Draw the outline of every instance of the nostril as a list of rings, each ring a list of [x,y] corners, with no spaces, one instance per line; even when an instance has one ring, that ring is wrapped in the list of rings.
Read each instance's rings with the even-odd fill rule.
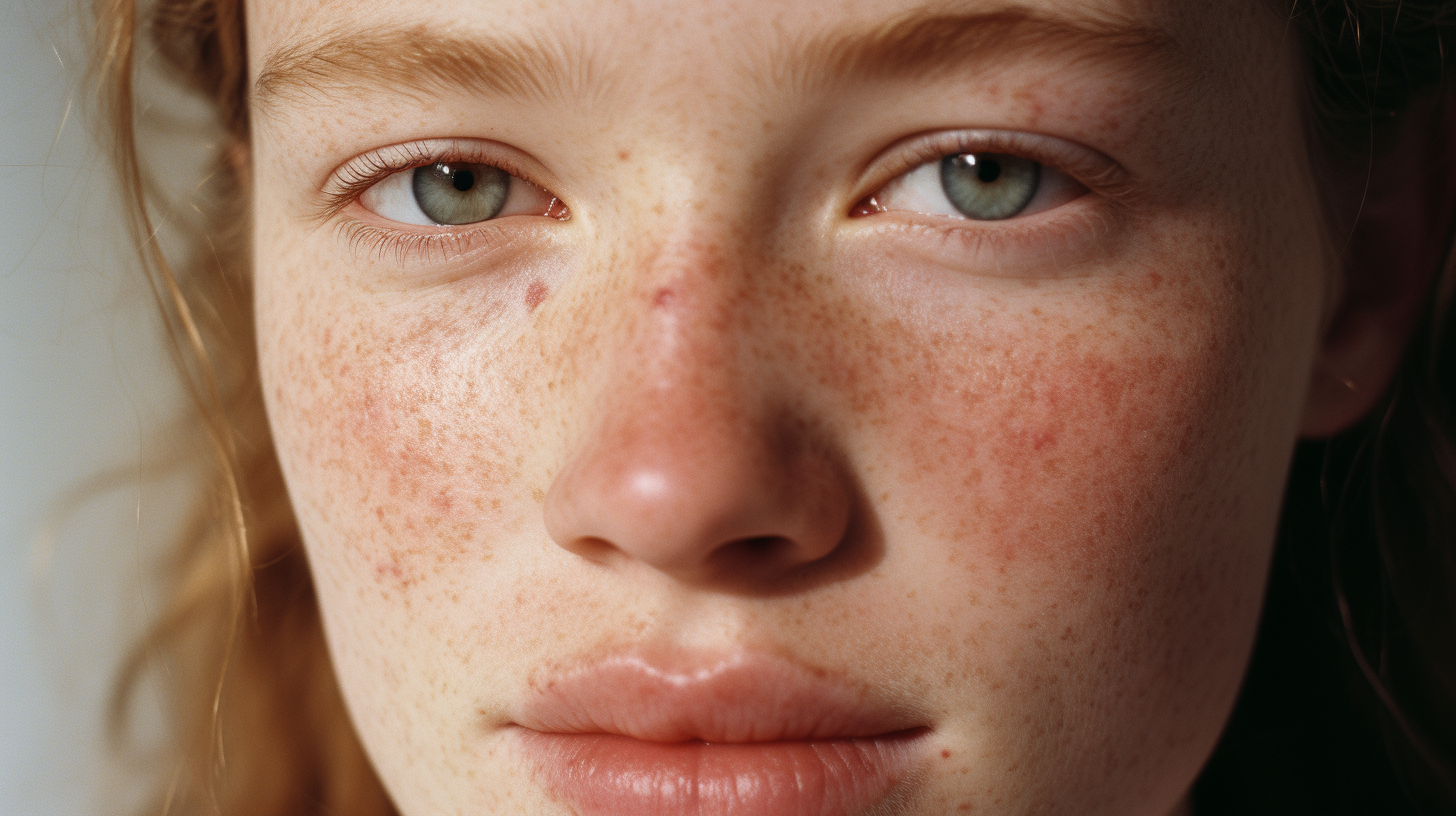
[[[768,557],[783,549],[790,543],[787,539],[780,536],[762,536],[745,539],[737,543],[747,554],[756,557]]]
[[[576,538],[572,543],[571,550],[580,556],[594,562],[605,563],[610,560],[612,554],[617,548],[604,538],[592,536]]]
[[[736,540],[721,546],[711,557],[719,566],[729,571],[740,572],[744,570],[779,569],[796,564],[803,559],[795,556],[799,549],[791,539],[781,536],[760,536]]]

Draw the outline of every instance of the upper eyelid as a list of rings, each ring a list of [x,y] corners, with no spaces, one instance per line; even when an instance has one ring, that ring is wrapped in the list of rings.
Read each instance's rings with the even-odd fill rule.
[[[1134,188],[1129,173],[1115,161],[1089,148],[1060,138],[1017,131],[986,129],[964,129],[927,132],[905,138],[885,150],[867,166],[855,188],[854,201],[858,202],[908,172],[922,165],[956,153],[983,152],[1017,155],[1050,166],[1068,175],[1091,190],[1119,203],[1131,198]]]
[[[319,191],[324,200],[319,214],[320,220],[326,220],[345,208],[369,187],[394,173],[442,161],[458,161],[491,165],[544,190],[549,189],[536,181],[532,172],[522,168],[522,162],[514,159],[505,145],[486,140],[463,138],[433,138],[398,143],[374,149],[349,159],[330,171]]]

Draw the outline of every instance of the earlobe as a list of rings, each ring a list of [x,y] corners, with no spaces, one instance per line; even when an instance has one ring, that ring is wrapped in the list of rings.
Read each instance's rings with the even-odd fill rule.
[[[1456,200],[1456,94],[1449,92],[1414,103],[1389,146],[1367,162],[1369,181],[1362,178],[1343,266],[1344,276],[1337,306],[1325,330],[1313,370],[1301,430],[1303,438],[1322,438],[1343,432],[1370,412],[1388,391],[1417,324],[1426,309],[1437,270],[1448,259]]]

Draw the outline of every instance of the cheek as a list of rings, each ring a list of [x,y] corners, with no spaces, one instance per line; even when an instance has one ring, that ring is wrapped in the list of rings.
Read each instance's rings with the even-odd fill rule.
[[[298,315],[262,360],[279,451],[316,568],[347,570],[349,584],[392,595],[457,569],[494,560],[494,545],[521,526],[502,501],[507,485],[522,486],[522,458],[506,448],[520,433],[519,413],[510,410],[509,392],[518,386],[510,368],[486,351],[488,338],[453,329],[452,322],[471,323],[467,315],[448,322],[400,314],[377,304],[338,307],[332,308]]]
[[[1114,541],[1137,537],[1137,530],[1187,500],[1194,487],[1209,488],[1210,468],[1240,459],[1267,429],[1243,415],[1261,387],[1244,361],[1251,351],[1234,304],[1212,301],[1182,311],[1175,330],[1128,314],[1167,314],[1180,295],[1152,290],[1131,295],[1098,293],[1037,299],[1020,295],[983,301],[974,313],[945,323],[951,330],[898,329],[891,356],[882,344],[870,357],[846,365],[873,368],[881,397],[872,401],[859,432],[874,439],[884,496],[904,517],[912,515],[920,537],[949,542],[975,542],[981,556],[1030,564],[1055,559],[1064,570],[1071,542]]]
[[[1121,708],[1118,720],[1137,721],[1160,710],[1191,711],[1189,724],[1164,723],[1157,734],[1197,727],[1203,739],[1237,684],[1253,629],[1299,403],[1298,354],[1274,354],[1261,303],[1274,294],[1216,290],[1212,286],[1151,275],[1125,287],[1093,287],[1051,295],[1043,287],[987,299],[960,319],[880,327],[888,341],[860,360],[842,360],[858,384],[871,369],[881,396],[870,401],[854,432],[874,454],[865,472],[885,539],[899,543],[901,578],[917,588],[918,629],[902,635],[942,654],[949,694],[977,691],[969,708],[986,708],[992,687],[1042,699],[1041,712]],[[929,618],[957,636],[924,643]],[[968,685],[959,670],[971,664],[987,676]],[[1109,695],[1144,696],[1139,702],[1109,703]],[[1138,729],[1107,729],[1126,738]]]
[[[1214,361],[1141,351],[1125,356],[1106,344],[1083,344],[1077,336],[1020,337],[998,348],[1027,349],[1023,353],[971,352],[966,359],[981,359],[926,378],[927,383],[974,383],[970,386],[934,385],[910,415],[915,424],[900,440],[906,454],[897,473],[900,494],[927,511],[917,522],[923,536],[949,542],[981,541],[981,557],[1066,572],[1069,558],[1095,558],[1115,540],[1138,537],[1136,529],[1186,485],[1192,474],[1174,472],[1198,460],[1207,424],[1205,399]]]

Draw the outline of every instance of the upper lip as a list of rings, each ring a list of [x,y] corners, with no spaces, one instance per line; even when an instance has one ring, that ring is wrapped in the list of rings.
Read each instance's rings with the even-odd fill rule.
[[[652,742],[702,741],[734,743],[844,739],[879,736],[925,727],[925,718],[884,698],[870,684],[853,681],[840,673],[814,668],[776,654],[741,649],[715,652],[635,649],[580,663],[537,680],[512,720],[518,725],[547,734],[614,734]]]

